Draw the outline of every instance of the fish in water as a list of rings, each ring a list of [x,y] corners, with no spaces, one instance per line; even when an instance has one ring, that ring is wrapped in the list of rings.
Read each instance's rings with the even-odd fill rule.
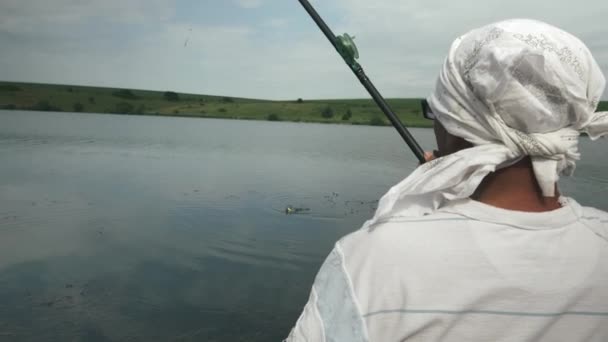
[[[310,208],[306,208],[294,207],[290,205],[285,208],[285,214],[289,215],[290,214],[296,214],[304,212],[310,211]]]

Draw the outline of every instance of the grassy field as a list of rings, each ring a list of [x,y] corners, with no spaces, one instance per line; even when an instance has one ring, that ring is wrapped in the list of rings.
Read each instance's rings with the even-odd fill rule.
[[[389,125],[388,121],[371,99],[315,100],[272,101],[251,99],[166,92],[92,87],[6,82],[0,82],[0,109],[56,111],[174,116],[280,121],[333,123],[364,125]],[[388,99],[389,104],[407,127],[431,127],[431,122],[423,118],[420,109],[420,99]],[[598,110],[608,112],[608,101],[600,102]]]
[[[127,114],[140,115],[155,115],[281,121],[374,125],[389,125],[388,121],[371,99],[337,100],[316,100],[270,101],[262,100],[153,91],[59,85],[0,82],[0,109],[56,111]],[[419,99],[388,99],[389,103],[405,125],[411,127],[430,127],[432,123],[422,117]]]

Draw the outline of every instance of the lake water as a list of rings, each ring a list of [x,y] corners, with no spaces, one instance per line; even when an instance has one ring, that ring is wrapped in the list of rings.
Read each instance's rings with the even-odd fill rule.
[[[156,117],[0,111],[0,341],[279,341],[289,333],[308,296],[317,269],[338,238],[360,227],[373,213],[377,198],[416,167],[416,161],[392,128]],[[562,192],[588,205],[608,210],[606,140],[594,142],[581,137],[583,160],[579,162],[575,177],[562,181]],[[413,129],[413,134],[427,150],[434,146],[431,130]],[[295,215],[285,215],[284,210],[287,205],[310,209]]]

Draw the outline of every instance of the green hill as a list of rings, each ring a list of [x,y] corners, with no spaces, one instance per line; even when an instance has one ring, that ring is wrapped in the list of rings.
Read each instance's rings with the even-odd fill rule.
[[[188,94],[170,92],[62,85],[40,84],[9,82],[0,82],[0,109],[55,111],[173,116],[257,120],[351,124],[366,125],[389,125],[388,121],[372,99],[314,100],[273,101],[219,96]],[[431,127],[432,123],[421,116],[420,99],[388,99],[389,104],[407,127]],[[598,111],[608,111],[608,101],[602,101],[599,106]]]
[[[389,125],[388,120],[371,99],[338,100],[315,100],[271,101],[230,97],[175,93],[171,92],[61,85],[8,82],[0,82],[0,109],[7,109],[104,113],[128,114],[137,115],[156,115],[213,118],[329,123],[376,125]],[[430,127],[431,123],[421,116],[420,99],[389,99],[388,102],[407,127]]]

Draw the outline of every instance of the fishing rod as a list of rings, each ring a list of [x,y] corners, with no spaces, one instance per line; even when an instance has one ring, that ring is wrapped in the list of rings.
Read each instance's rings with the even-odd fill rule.
[[[350,68],[398,132],[420,162],[425,163],[424,152],[411,134],[400,121],[396,115],[365,73],[361,65],[356,61],[359,57],[358,50],[354,42],[353,38],[346,33],[336,37],[308,0],[298,0],[301,4],[345,61]]]

